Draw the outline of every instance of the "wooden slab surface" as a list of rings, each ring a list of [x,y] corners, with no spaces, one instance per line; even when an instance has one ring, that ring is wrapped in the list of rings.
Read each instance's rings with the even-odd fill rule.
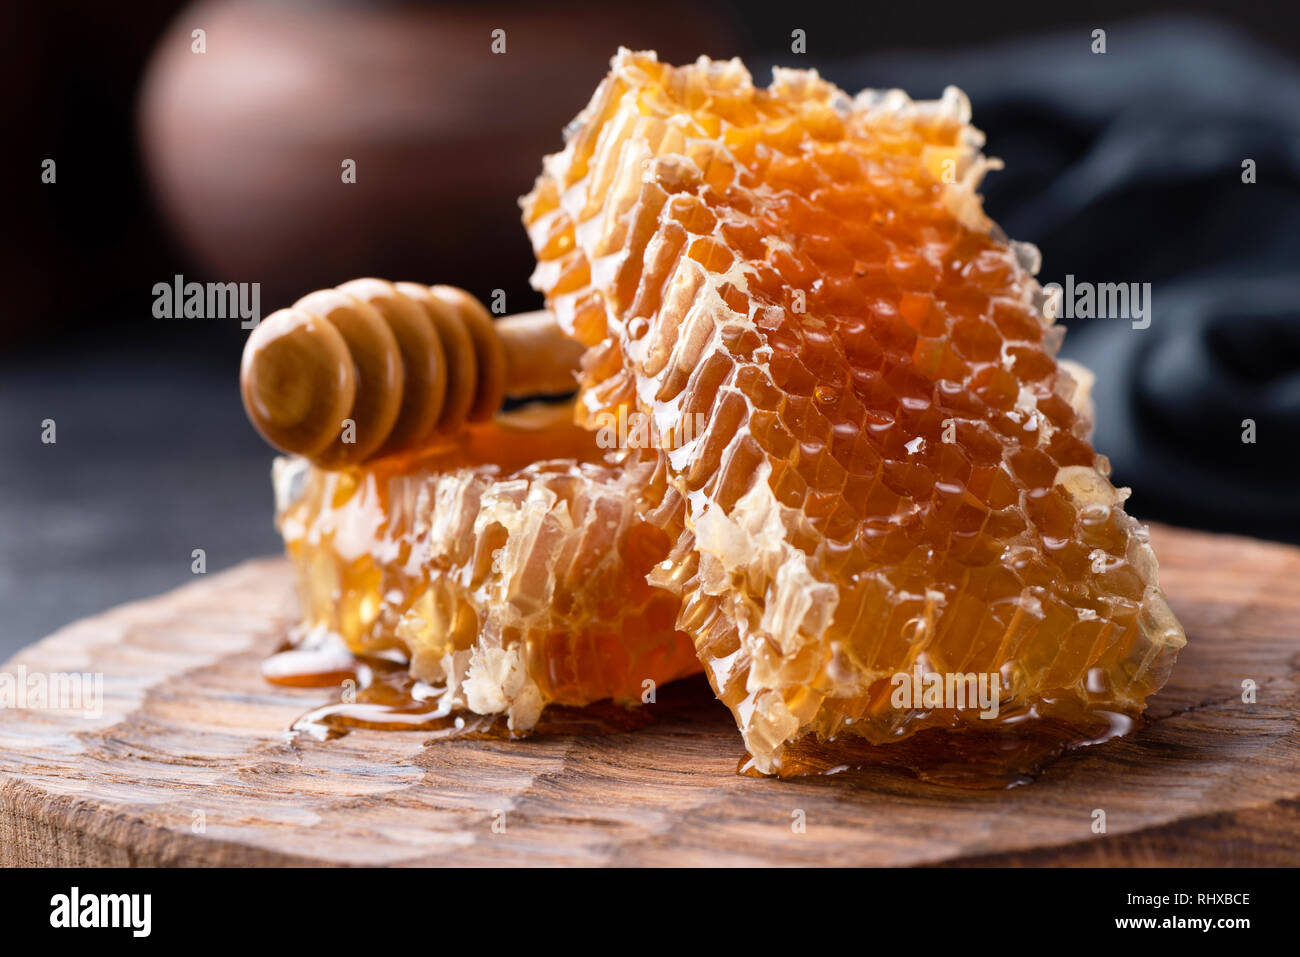
[[[662,690],[647,727],[607,733],[545,735],[521,741],[490,739],[431,740],[419,732],[356,731],[336,740],[290,739],[285,731],[302,712],[330,698],[323,690],[276,688],[262,681],[258,667],[295,615],[288,565],[280,559],[255,560],[152,600],[130,604],[70,626],[15,656],[0,672],[102,672],[104,709],[100,717],[42,710],[0,709],[0,863],[8,865],[440,865],[1068,864],[1205,865],[1300,864],[1300,549],[1153,526],[1163,582],[1190,638],[1166,689],[1151,702],[1149,725],[1131,736],[1066,755],[1032,784],[1007,791],[960,791],[924,783],[900,771],[870,770],[786,782],[737,776],[742,749],[730,717],[698,679]],[[1255,703],[1241,700],[1246,678],[1258,687]],[[1106,813],[1106,834],[1093,833],[1098,809]]]

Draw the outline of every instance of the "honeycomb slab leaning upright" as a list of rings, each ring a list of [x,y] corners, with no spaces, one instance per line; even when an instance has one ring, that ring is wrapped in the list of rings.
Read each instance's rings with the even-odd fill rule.
[[[1185,639],[1159,588],[1155,556],[1090,442],[1086,381],[1055,359],[1063,333],[1045,313],[1034,247],[1007,241],[985,215],[975,189],[989,167],[965,97],[952,87],[936,102],[914,102],[898,91],[846,94],[810,71],[776,70],[771,87],[757,88],[739,60],[673,67],[625,49],[521,205],[539,263],[533,278],[563,327],[587,345],[578,415],[594,429],[604,413],[642,412],[666,438],[698,413],[705,427],[688,442],[656,453],[685,505],[683,530],[651,579],[683,598],[678,626],[689,634],[717,694],[731,708],[757,770],[778,773],[792,741],[854,738],[884,746],[936,728],[974,736],[1039,734],[1066,743],[1093,739],[1143,711],[1145,699],[1163,684]],[[997,679],[1002,705],[991,721],[975,708],[894,705],[897,674],[983,673]]]

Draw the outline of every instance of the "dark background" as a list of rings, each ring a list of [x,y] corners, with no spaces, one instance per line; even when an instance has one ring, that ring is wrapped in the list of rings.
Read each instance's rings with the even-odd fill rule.
[[[989,153],[1008,162],[985,182],[988,211],[1015,237],[1041,246],[1042,278],[1153,283],[1153,328],[1139,332],[1114,319],[1071,323],[1065,350],[1099,372],[1097,447],[1111,456],[1140,518],[1300,541],[1296,472],[1300,411],[1300,6],[1231,2],[1161,3],[749,4],[661,2],[641,9],[597,3],[364,4],[212,0],[186,8],[161,0],[116,4],[64,1],[3,6],[4,216],[0,326],[0,657],[75,618],[189,581],[192,548],[205,548],[209,572],[280,547],[271,523],[268,450],[245,422],[235,382],[244,333],[237,319],[153,319],[153,285],[182,273],[188,281],[261,282],[264,316],[309,290],[366,274],[460,284],[481,295],[504,288],[512,312],[538,305],[527,283],[532,257],[514,205],[620,45],[657,48],[665,59],[742,55],[763,83],[770,65],[814,66],[843,87],[898,86],[926,98],[953,82],[968,92]],[[489,32],[506,28],[508,54],[491,56]],[[340,185],[341,158],[357,160],[357,184]],[[1242,158],[1257,160],[1258,183],[1241,184]],[[1240,420],[1257,420],[1258,443],[1242,444]],[[1094,28],[1107,30],[1107,54],[1089,52]],[[40,443],[41,420],[56,420],[57,444]],[[790,32],[806,30],[807,54],[790,53]],[[207,53],[190,52],[193,28],[206,29]],[[43,159],[56,159],[57,183],[40,183]]]

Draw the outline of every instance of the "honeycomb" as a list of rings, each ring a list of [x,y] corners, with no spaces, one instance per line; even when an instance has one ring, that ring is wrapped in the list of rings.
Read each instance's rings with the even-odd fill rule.
[[[576,420],[594,429],[609,415],[639,413],[664,437],[661,449],[628,452],[628,463],[656,458],[684,515],[650,581],[682,598],[677,627],[689,635],[714,689],[734,714],[756,773],[790,773],[799,747],[895,745],[941,730],[979,740],[982,753],[996,753],[998,736],[1079,743],[1124,728],[1166,679],[1185,637],[1158,587],[1155,556],[1090,442],[1086,378],[1055,359],[1062,337],[1036,280],[1037,250],[1005,239],[984,213],[975,189],[990,167],[964,95],[950,87],[939,101],[914,102],[898,91],[846,94],[811,71],[776,70],[769,88],[756,88],[741,61],[700,61],[678,69],[624,49],[521,205],[538,262],[533,281],[564,328],[586,345]],[[953,695],[902,697],[911,675],[922,681],[983,678],[1000,696],[992,714]],[[686,442],[671,441],[692,416],[704,424]]]
[[[469,427],[443,447],[414,456],[381,459],[363,468],[330,471],[293,457],[276,460],[277,522],[297,574],[304,617],[299,636],[337,635],[374,669],[393,670],[392,659],[423,687],[406,691],[393,712],[422,701],[421,712],[504,715],[510,731],[529,731],[548,704],[583,705],[603,699],[639,705],[646,689],[701,670],[689,638],[673,628],[680,604],[677,596],[646,582],[650,569],[667,556],[682,509],[653,458],[606,466],[590,433],[573,426],[571,409],[533,407]],[[279,683],[310,683],[279,673]],[[353,667],[346,662],[328,670],[349,674]]]

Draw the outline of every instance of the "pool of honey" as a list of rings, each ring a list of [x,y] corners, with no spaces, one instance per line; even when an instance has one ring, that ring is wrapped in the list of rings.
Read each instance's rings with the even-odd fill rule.
[[[411,676],[406,660],[376,656],[354,656],[341,644],[304,649],[288,643],[263,663],[263,675],[270,683],[285,687],[337,689],[337,701],[311,709],[292,723],[291,731],[321,740],[336,738],[355,728],[429,733],[431,739],[456,738],[514,739],[529,736],[509,731],[505,715],[482,715],[448,709],[441,701],[439,691]],[[650,724],[653,720],[647,708],[624,707],[611,701],[599,701],[583,707],[550,706],[545,709],[537,726],[528,733],[586,735],[599,735],[632,731]]]
[[[1069,751],[1102,743],[1141,727],[1141,719],[1113,713],[1098,713],[1086,732],[1081,732],[1079,725],[1051,719],[1028,723],[1023,730],[956,731],[934,728],[921,730],[898,742],[876,745],[849,734],[822,741],[810,735],[789,744],[783,754],[777,777],[792,778],[813,775],[833,775],[876,768],[902,769],[927,783],[964,789],[1008,789],[1034,782],[1053,762]],[[738,763],[738,774],[763,777],[748,755]]]
[[[532,732],[522,735],[510,732],[504,716],[449,711],[440,701],[436,690],[411,677],[406,661],[376,656],[353,656],[341,642],[307,649],[288,643],[263,663],[263,674],[267,681],[282,687],[337,689],[336,700],[309,710],[295,721],[290,730],[320,740],[335,739],[355,729],[422,732],[431,739],[517,739],[533,734],[591,736],[634,732],[660,721],[649,707],[630,708],[606,700],[583,707],[549,706]],[[981,732],[926,729],[896,742],[876,745],[850,734],[822,741],[811,735],[790,743],[784,752],[777,778],[826,777],[878,769],[901,770],[931,784],[962,789],[1008,789],[1033,782],[1053,761],[1068,751],[1104,742],[1142,726],[1140,718],[1098,711],[1082,734],[1080,724],[1049,719],[1025,720],[1021,731],[993,730]],[[731,721],[701,722],[696,715],[681,715],[672,707],[673,717],[684,718],[702,734],[726,734],[730,746]],[[745,753],[736,770],[747,777],[768,777],[753,767],[753,759]],[[704,698],[708,692],[702,680],[686,679],[675,684],[695,686],[691,698]]]

